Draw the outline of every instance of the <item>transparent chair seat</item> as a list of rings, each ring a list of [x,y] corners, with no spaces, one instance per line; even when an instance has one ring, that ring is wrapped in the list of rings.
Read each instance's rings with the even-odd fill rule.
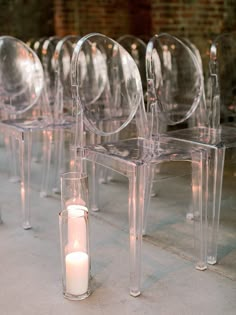
[[[193,141],[200,144],[205,145],[212,145],[212,147],[216,147],[217,148],[223,146],[226,148],[232,147],[236,145],[235,142],[235,128],[228,126],[223,126],[223,125],[218,128],[219,129],[203,127],[191,128],[187,128],[183,130],[170,131],[167,135],[164,134],[160,136],[163,137],[169,137],[185,141]]]
[[[44,78],[42,66],[40,61],[36,54],[25,44],[21,41],[13,37],[3,35],[0,39],[0,96],[1,106],[6,115],[7,119],[0,122],[0,128],[7,136],[19,142],[19,146],[21,181],[21,195],[23,219],[23,226],[26,230],[31,227],[30,218],[30,170],[31,160],[32,138],[34,131],[43,131],[45,139],[44,142],[47,148],[48,139],[46,130],[52,122],[52,118],[46,93],[44,87]],[[43,147],[43,170],[49,162],[48,152]]]
[[[72,87],[74,103],[77,108],[78,122],[77,121],[78,138],[76,144],[78,166],[83,173],[84,159],[107,167],[128,177],[129,181],[129,200],[128,204],[130,247],[130,294],[137,297],[140,293],[141,261],[141,251],[144,209],[147,205],[146,201],[150,194],[152,179],[152,167],[167,160],[183,159],[192,160],[194,155],[194,163],[197,174],[201,174],[201,168],[204,161],[206,161],[204,151],[205,146],[182,146],[180,141],[168,141],[158,133],[158,123],[159,115],[168,122],[174,124],[184,120],[193,113],[199,103],[202,90],[202,80],[198,66],[190,50],[178,40],[163,34],[161,39],[168,39],[171,46],[175,44],[178,51],[182,57],[181,62],[183,66],[181,82],[187,78],[187,85],[181,85],[184,91],[188,90],[192,91],[190,104],[177,121],[167,107],[157,108],[157,101],[154,87],[159,88],[152,80],[148,80],[149,106],[152,112],[150,121],[148,122],[144,104],[141,80],[136,63],[123,47],[113,40],[101,34],[89,34],[81,39],[77,44],[72,59]],[[130,126],[136,126],[137,138],[121,140],[109,141],[110,135],[119,134]],[[102,52],[107,65],[105,76],[104,69],[97,64],[91,68],[89,61],[91,55],[98,51]],[[87,90],[89,82],[93,82],[93,77],[98,77],[97,81],[102,87],[102,93],[97,97]],[[89,132],[99,136],[101,142],[93,145],[85,145],[83,134],[85,129]],[[200,209],[204,198],[198,191],[195,196],[195,206]],[[205,249],[204,245],[205,236],[202,234],[198,259],[201,261]],[[81,68],[86,68],[90,75],[84,85],[81,79]],[[94,196],[96,188],[93,184],[90,188],[90,194]],[[155,79],[161,79],[161,71],[159,67]],[[183,62],[187,57],[187,67]],[[196,182],[200,184],[200,180],[197,176]],[[114,70],[117,75],[114,80]],[[206,229],[201,229],[203,234]],[[187,101],[183,97],[181,101]],[[82,57],[86,55],[86,60]]]
[[[85,150],[85,154],[88,159],[96,161],[96,163],[100,164],[104,164],[104,154],[109,156],[109,159],[112,158],[120,161],[122,164],[124,160],[124,164],[129,172],[129,165],[127,165],[127,160],[130,164],[139,165],[141,161],[147,161],[150,153],[150,147],[147,139],[141,138],[133,138],[135,139],[130,139],[114,142],[107,142],[103,144],[99,144],[91,146],[86,146]],[[105,163],[106,167],[109,167],[109,163],[107,160]],[[110,163],[113,164],[113,162]]]

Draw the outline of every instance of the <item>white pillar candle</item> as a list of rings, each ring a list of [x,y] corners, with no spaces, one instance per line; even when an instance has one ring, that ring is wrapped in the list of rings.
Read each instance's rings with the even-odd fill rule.
[[[88,291],[89,271],[89,263],[88,254],[83,252],[73,252],[71,253],[66,255],[65,261],[66,263],[66,289],[67,293],[74,295],[80,295],[84,294]]]
[[[66,208],[67,208],[72,205],[76,205],[79,206],[77,205],[85,206],[85,201],[79,197],[73,197],[75,198],[71,198],[66,201],[65,200],[65,204]]]
[[[67,207],[68,213],[68,246],[70,251],[73,250],[73,251],[77,250],[82,251],[87,251],[87,229],[86,231],[87,226],[86,222],[85,213],[89,211],[86,207],[78,205],[71,205]]]

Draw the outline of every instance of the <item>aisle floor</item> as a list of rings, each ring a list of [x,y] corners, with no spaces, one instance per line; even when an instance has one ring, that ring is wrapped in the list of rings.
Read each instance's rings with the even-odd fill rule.
[[[134,299],[129,294],[129,254],[128,245],[127,180],[117,175],[111,183],[99,186],[101,211],[90,214],[91,242],[91,260],[93,293],[89,298],[78,302],[66,300],[62,294],[58,223],[58,214],[60,210],[60,202],[59,197],[40,198],[37,186],[33,186],[31,200],[33,229],[25,231],[21,228],[19,184],[10,183],[4,166],[1,166],[0,184],[1,188],[1,205],[3,222],[0,226],[0,315],[71,315],[75,314],[86,315],[129,315],[133,314],[142,315],[206,314],[211,315],[236,314],[236,214],[235,178],[225,180],[222,208],[222,217],[219,238],[219,264],[203,272],[194,269],[193,222],[185,219],[191,205],[189,198],[190,180],[187,170],[185,176],[166,179],[156,183],[158,196],[152,198],[151,209],[148,218],[147,235],[143,241],[142,280],[142,295]],[[32,165],[36,175],[40,173],[40,163]],[[162,172],[168,174],[168,166]]]

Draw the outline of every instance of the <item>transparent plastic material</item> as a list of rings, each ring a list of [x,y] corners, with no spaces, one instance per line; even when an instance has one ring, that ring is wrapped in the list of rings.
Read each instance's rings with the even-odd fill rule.
[[[191,127],[200,126],[198,127],[205,126],[209,126],[209,118],[206,101],[205,88],[203,88],[202,94],[199,105],[194,112],[190,117],[188,120],[188,126]],[[188,38],[181,38],[181,39],[190,49],[196,58],[197,61],[199,65],[199,71],[200,69],[204,80],[204,73],[202,60],[200,52],[197,46],[191,42]],[[204,82],[204,87],[205,87],[206,82]]]
[[[156,103],[159,116],[158,119],[162,119],[170,125],[178,124],[188,119],[195,110],[199,103],[203,90],[203,78],[201,75],[201,69],[195,57],[188,47],[178,39],[166,34],[161,34],[148,42],[146,57],[146,66],[148,86],[149,100],[150,100],[151,93],[158,98]],[[159,94],[155,95],[156,90]],[[188,77],[188,81],[184,79]]]
[[[23,226],[26,230],[31,227],[30,218],[30,170],[31,160],[32,138],[33,131],[45,130],[52,122],[52,118],[50,108],[44,88],[44,77],[41,63],[37,56],[28,46],[18,39],[8,36],[1,36],[0,43],[0,97],[1,107],[7,119],[1,121],[0,126],[1,129],[7,137],[11,137],[13,141],[19,141],[20,168],[21,176],[21,194],[23,218]],[[43,168],[49,164],[50,158],[48,151],[44,151],[43,160]]]
[[[196,246],[197,269],[206,270],[207,231],[208,215],[212,213],[218,213],[221,197],[221,189],[225,147],[234,141],[234,134],[230,139],[228,131],[222,133],[222,129],[213,129],[208,127],[196,127],[168,132],[164,134],[159,134],[159,127],[160,119],[169,124],[174,125],[185,121],[193,114],[200,102],[203,92],[203,81],[202,72],[196,58],[190,49],[180,40],[168,34],[161,34],[152,38],[148,44],[146,57],[148,104],[150,121],[148,121],[144,105],[141,78],[136,64],[128,52],[115,41],[101,34],[89,34],[81,39],[76,45],[72,59],[72,89],[74,101],[78,116],[77,129],[77,156],[78,166],[83,172],[83,160],[88,160],[116,171],[128,177],[129,181],[129,211],[130,255],[130,295],[135,296],[140,295],[141,259],[142,231],[146,218],[153,173],[153,168],[163,161],[182,160],[191,161],[193,166],[193,206],[199,214],[195,221],[197,239]],[[136,128],[137,137],[131,139],[107,141],[110,136],[132,127]],[[89,132],[94,133],[100,137],[100,142],[93,145],[85,145],[84,134],[85,126]],[[93,85],[95,77],[97,82],[94,86],[102,87],[102,94],[95,92],[88,87]],[[91,66],[92,56],[99,56],[100,62]],[[89,73],[84,83],[81,79],[83,73]],[[91,195],[93,196],[95,187],[92,185]],[[107,66],[105,71],[104,62]]]
[[[126,34],[117,39],[117,42],[123,47],[124,47],[127,52],[131,55],[135,62],[139,70],[142,82],[144,97],[144,102],[145,100],[147,83],[146,78],[145,61],[146,45],[141,39],[137,37],[132,35]],[[112,172],[106,168],[102,167],[100,171],[98,177],[99,175],[99,181],[102,183],[106,183],[112,180],[113,178]],[[112,134],[107,141],[115,142],[113,141],[115,141],[119,138],[117,134]],[[97,204],[94,201],[94,208],[97,209],[99,208]],[[119,101],[119,97],[116,97],[117,101]],[[119,80],[119,78],[117,75],[117,80]],[[119,108],[119,104],[117,104],[118,109]]]
[[[206,261],[211,264],[216,262],[216,246],[221,200],[222,184],[225,154],[227,148],[235,147],[236,141],[236,133],[234,128],[223,126],[220,125],[220,109],[221,105],[220,98],[220,88],[221,76],[219,61],[217,58],[217,42],[212,43],[209,67],[210,71],[208,85],[210,88],[211,93],[208,92],[207,98],[206,115],[207,119],[206,126],[198,126],[186,129],[169,132],[164,135],[159,136],[160,143],[164,143],[169,145],[175,143],[182,146],[184,150],[188,149],[191,153],[193,164],[198,165],[199,161],[201,165],[198,172],[193,172],[193,177],[193,188],[197,185],[199,189],[193,189],[193,204],[195,211],[200,213],[200,218],[193,218],[200,221],[201,245],[199,250],[200,256],[200,260],[197,265],[197,268],[203,270],[207,268]],[[158,96],[162,93],[163,83],[162,87],[149,90],[150,101],[156,98],[156,108],[153,113],[157,113],[162,104],[162,99]],[[160,36],[156,36],[150,42],[147,47],[147,64],[152,66],[155,74],[155,62],[152,61],[152,51],[156,41],[161,42]],[[186,76],[181,76],[181,86],[189,79],[186,71]],[[153,76],[148,73],[148,79],[151,88]],[[184,88],[183,88],[176,95],[184,95]],[[195,71],[191,71],[193,76],[196,78]],[[187,91],[194,91],[196,85],[191,89]],[[182,106],[182,102],[179,102],[178,107]],[[165,69],[164,65],[162,69],[162,74]],[[168,97],[173,98],[170,92]],[[183,61],[187,64],[186,57]],[[205,256],[208,250],[208,258]],[[192,98],[194,104],[196,99]],[[199,154],[195,152],[199,152],[201,158],[199,158]],[[197,93],[198,98],[201,94]],[[195,202],[199,203],[197,207]],[[169,90],[174,93],[174,90]],[[200,70],[200,77],[202,73]]]
[[[191,155],[191,147],[179,149],[180,145],[174,142],[167,146],[164,141],[160,150],[161,143],[157,128],[159,115],[163,108],[159,102],[157,107],[155,88],[163,88],[160,94],[163,98],[165,86],[170,87],[169,80],[163,80],[160,60],[154,60],[159,67],[152,80],[148,80],[149,95],[149,105],[152,115],[151,124],[147,122],[147,117],[144,107],[142,87],[138,68],[134,61],[126,51],[117,43],[103,35],[91,34],[79,41],[75,49],[72,61],[72,81],[75,103],[78,107],[79,118],[78,125],[78,135],[83,135],[84,123],[88,130],[102,136],[108,136],[121,130],[128,125],[136,126],[138,137],[133,139],[99,144],[84,147],[82,136],[78,142],[78,160],[82,166],[81,159],[85,159],[110,168],[125,175],[129,178],[129,202],[130,246],[130,295],[135,296],[140,295],[141,258],[141,251],[144,205],[149,206],[145,202],[150,193],[152,168],[150,163],[157,163],[171,159],[177,158],[177,152],[179,158]],[[180,85],[175,87],[182,93],[189,89],[188,95],[183,96],[183,109],[178,117],[174,110],[176,106],[169,106],[166,99],[163,117],[174,124],[186,120],[196,107],[201,96],[202,86],[202,80],[197,63],[189,49],[185,52],[185,47],[181,42],[174,38],[172,44],[176,45],[176,51],[188,58],[188,66],[180,64],[184,69],[181,73],[181,79],[193,74],[196,80],[188,80],[187,89],[181,80]],[[80,75],[80,68],[87,66],[81,55],[90,55],[96,48],[102,51],[107,64],[108,80],[102,93],[98,99],[90,95],[95,101],[89,103],[86,97],[87,88],[81,84]],[[96,70],[101,77],[100,83],[105,78],[103,68],[97,66]],[[202,253],[205,248],[201,242],[200,247],[201,256],[199,260],[206,256]],[[178,113],[181,104],[176,103],[178,99],[176,95],[174,100],[178,107]],[[171,43],[171,38],[166,37],[166,45]],[[200,156],[199,152],[194,150],[196,158]],[[114,66],[117,76],[114,82]],[[200,203],[200,197],[195,199]],[[156,49],[154,55],[158,57]],[[169,116],[168,112],[169,108],[171,112]],[[196,168],[200,167],[198,162]],[[166,85],[156,85],[162,83]],[[168,45],[164,50],[167,51]],[[152,62],[150,66],[152,71]]]
[[[212,103],[210,104],[212,107],[212,113],[216,124],[220,125],[219,124],[219,116],[221,113],[220,119],[223,123],[234,123],[235,126],[236,118],[236,101],[235,103],[236,94],[235,90],[236,70],[235,54],[236,50],[236,32],[230,33],[224,33],[216,37],[212,44],[210,48],[210,61],[209,65],[211,77],[210,75],[211,84],[208,87],[208,99],[212,99]],[[216,112],[215,104],[219,106],[216,107],[222,113]],[[213,81],[213,74],[217,75],[214,77],[215,81]]]
[[[57,42],[53,55],[51,57],[54,70],[54,80],[55,86],[54,95],[55,99],[52,107],[53,109],[53,127],[54,131],[53,135],[54,149],[52,153],[52,160],[54,163],[55,167],[53,183],[53,192],[60,192],[60,175],[64,172],[67,167],[66,163],[71,157],[67,155],[70,150],[64,145],[67,143],[71,143],[74,136],[75,118],[73,111],[73,107],[70,76],[70,70],[71,60],[75,44],[78,40],[78,36],[67,36]]]
[[[145,175],[145,158],[147,154],[142,138],[124,141],[118,141],[111,143],[106,147],[104,143],[100,142],[90,146],[84,146],[83,132],[86,128],[87,132],[94,133],[100,137],[100,141],[105,138],[117,133],[133,122],[137,129],[137,133],[141,136],[147,136],[147,120],[143,100],[142,86],[139,72],[137,66],[132,58],[123,47],[113,40],[101,34],[91,34],[81,39],[76,45],[72,59],[72,84],[74,101],[77,108],[78,118],[77,150],[78,154],[77,159],[81,169],[83,169],[83,160],[87,159],[97,164],[107,167],[124,175],[129,178],[129,204],[130,248],[130,294],[137,297],[140,293],[141,257],[142,221],[142,216],[145,191],[144,181]],[[93,196],[96,192],[92,191],[98,188],[91,184],[91,190],[90,195]],[[81,78],[85,72],[89,74],[84,81]],[[89,88],[92,85],[94,89]],[[96,78],[95,85],[93,83]]]
[[[49,100],[51,104],[53,104],[55,99],[55,65],[53,62],[53,57],[55,50],[56,46],[60,39],[56,36],[52,36],[52,37],[47,38],[43,41],[41,55],[41,59],[44,71],[46,88],[47,90]]]
[[[144,41],[137,37],[132,35],[126,34],[117,39],[117,42],[125,48],[130,54],[134,60],[138,67],[140,74],[142,82],[144,95],[146,94],[146,89],[147,85],[146,74],[145,60],[146,48],[146,44]]]
[[[61,123],[65,123],[67,119],[71,123],[73,112],[73,106],[71,94],[70,68],[73,51],[76,44],[80,37],[71,35],[65,37],[58,42],[55,48],[54,53],[52,57],[52,62],[54,66],[55,72],[55,94],[56,100],[54,106],[54,124]]]
[[[221,192],[218,184],[222,182],[222,173],[218,170],[223,170],[224,154],[220,154],[222,145],[227,149],[234,148],[236,144],[235,101],[235,81],[236,77],[235,72],[236,32],[220,34],[212,43],[210,49],[209,76],[207,96],[207,102],[210,109],[211,126],[218,130],[219,154],[215,154],[211,171],[217,179],[213,186],[212,196],[210,196],[210,200],[213,204],[209,217],[208,249],[207,260],[209,264],[215,264],[217,261],[217,244],[220,215],[220,204],[217,203],[219,197],[221,199]],[[234,159],[232,155],[229,155],[229,161]],[[223,124],[219,125],[222,120]]]
[[[42,47],[45,41],[46,39],[47,41],[47,37],[42,37],[42,38],[35,40],[33,44],[33,47],[30,46],[35,53],[36,53],[40,60],[41,62],[42,60]]]

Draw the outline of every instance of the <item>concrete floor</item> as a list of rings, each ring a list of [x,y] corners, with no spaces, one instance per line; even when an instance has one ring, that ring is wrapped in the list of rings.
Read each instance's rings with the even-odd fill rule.
[[[127,197],[127,181],[118,175],[114,181],[106,185],[100,185],[100,199],[101,211],[90,215],[91,229],[91,253],[93,294],[83,301],[71,301],[64,299],[62,294],[58,226],[58,214],[60,210],[60,201],[58,197],[40,198],[36,185],[32,190],[32,219],[33,229],[26,231],[21,228],[19,185],[8,182],[5,162],[1,162],[0,184],[1,188],[1,202],[3,222],[0,227],[0,315],[63,315],[68,314],[93,315],[125,315],[184,314],[188,315],[195,314],[236,314],[236,196],[233,190],[234,178],[226,179],[222,205],[222,216],[219,240],[219,264],[203,272],[195,270],[193,250],[193,222],[186,221],[185,217],[191,204],[189,198],[190,180],[188,175],[158,182],[158,196],[152,199],[152,206],[149,215],[147,234],[143,243],[143,256],[142,295],[136,298],[129,296],[129,267]],[[33,173],[40,172],[41,164],[33,164]],[[168,173],[169,166],[163,168],[163,174]]]

